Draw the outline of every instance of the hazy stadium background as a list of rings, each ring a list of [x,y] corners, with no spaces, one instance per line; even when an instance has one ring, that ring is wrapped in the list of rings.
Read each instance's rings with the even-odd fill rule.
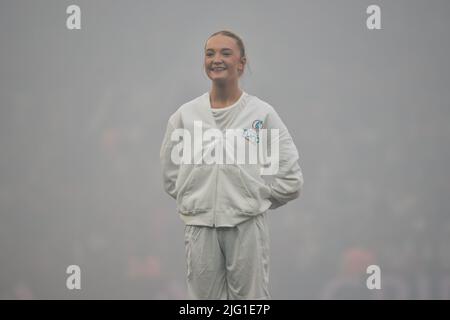
[[[259,1],[46,1],[0,0],[0,299],[96,298],[185,299],[184,227],[175,210],[175,203],[162,189],[159,150],[168,118],[182,104],[210,90],[210,83],[202,69],[204,42],[212,32],[229,28],[243,37],[251,66],[241,83],[244,90],[272,104],[287,125],[300,152],[306,186],[300,199],[270,213],[271,250],[271,286],[273,299],[374,298],[450,298],[450,123],[450,1]],[[372,263],[382,267],[382,290],[369,291],[365,286],[365,268]],[[382,30],[369,31],[366,27],[366,8],[371,4],[381,5]],[[66,9],[71,3],[81,6],[82,30],[66,30]],[[66,289],[66,267],[72,264],[81,266],[81,291]]]

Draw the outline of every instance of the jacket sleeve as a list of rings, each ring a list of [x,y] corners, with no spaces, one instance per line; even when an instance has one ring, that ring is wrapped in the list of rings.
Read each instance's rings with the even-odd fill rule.
[[[162,169],[163,181],[164,190],[173,198],[176,199],[177,195],[176,186],[176,182],[178,175],[179,165],[174,163],[171,158],[171,154],[172,150],[175,146],[176,142],[172,141],[171,138],[172,133],[175,129],[170,120],[169,120],[163,140],[162,145],[160,151],[160,160]]]
[[[287,128],[273,108],[267,119],[267,129],[279,129],[279,157],[278,170],[273,175],[273,180],[269,184],[271,194],[269,199],[272,203],[269,209],[274,209],[284,205],[288,202],[293,200],[299,197],[303,189],[304,180],[303,177],[302,170],[299,164],[299,156],[298,151]]]

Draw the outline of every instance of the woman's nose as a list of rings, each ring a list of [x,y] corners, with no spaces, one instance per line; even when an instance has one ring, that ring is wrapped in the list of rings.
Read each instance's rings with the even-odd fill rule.
[[[219,64],[223,63],[222,59],[218,56],[214,56],[213,59],[213,64]]]

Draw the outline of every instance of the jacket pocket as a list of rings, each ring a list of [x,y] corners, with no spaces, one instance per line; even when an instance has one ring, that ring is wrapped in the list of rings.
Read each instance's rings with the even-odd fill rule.
[[[217,196],[220,197],[219,209],[226,211],[235,211],[250,214],[257,214],[259,203],[259,198],[254,184],[248,182],[238,166],[232,164],[221,166],[220,175],[219,179],[220,183]]]
[[[214,166],[208,165],[204,165],[202,166],[194,166],[178,194],[177,201],[178,210],[183,214],[190,215],[195,215],[195,214],[209,211],[213,206],[213,194],[215,185]]]
[[[258,202],[269,198],[271,194],[269,185],[267,183],[260,175],[260,166],[251,164],[244,164],[240,166],[241,178],[243,182],[247,187],[250,191],[253,198]]]

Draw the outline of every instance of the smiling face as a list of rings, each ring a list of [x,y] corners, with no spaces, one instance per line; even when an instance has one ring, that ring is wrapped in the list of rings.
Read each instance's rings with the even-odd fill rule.
[[[224,35],[219,34],[209,38],[205,46],[205,54],[204,65],[207,76],[214,82],[228,82],[237,81],[244,69],[246,57],[241,57],[241,51],[235,39]]]

